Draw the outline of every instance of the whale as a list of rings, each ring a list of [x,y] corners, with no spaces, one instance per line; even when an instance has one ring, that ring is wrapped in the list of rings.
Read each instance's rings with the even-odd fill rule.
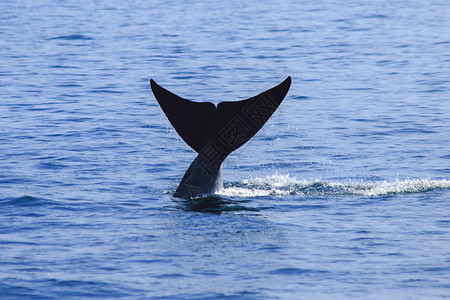
[[[289,75],[285,80],[276,86],[248,99],[237,101],[223,101],[215,105],[210,102],[197,102],[180,97],[157,84],[154,80],[150,79],[151,89],[159,105],[178,135],[198,154],[185,173],[173,196],[177,198],[191,199],[203,195],[214,195],[223,188],[223,162],[228,155],[246,143],[258,132],[274,113],[287,94],[291,85],[291,79]]]

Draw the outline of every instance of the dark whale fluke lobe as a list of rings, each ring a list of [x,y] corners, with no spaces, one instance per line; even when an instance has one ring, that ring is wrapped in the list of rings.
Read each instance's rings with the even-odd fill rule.
[[[254,97],[244,100],[231,102],[227,101],[221,102],[216,106],[209,102],[194,102],[178,96],[158,85],[152,78],[149,82],[156,99],[175,130],[188,145],[198,153],[198,155],[187,170],[173,197],[188,199],[201,194],[212,194],[222,188],[222,163],[229,154],[244,144],[256,134],[274,113],[286,95],[291,85],[291,77],[289,76],[280,84]]]

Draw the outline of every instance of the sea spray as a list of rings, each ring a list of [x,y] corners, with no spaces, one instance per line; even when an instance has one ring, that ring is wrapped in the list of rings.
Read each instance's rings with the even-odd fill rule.
[[[313,181],[301,180],[296,179],[288,175],[273,175],[262,178],[247,179],[240,182],[235,182],[226,184],[224,189],[218,192],[221,195],[232,197],[255,197],[296,195],[300,194],[312,196],[329,196],[340,197],[363,196],[381,196],[397,194],[422,193],[438,189],[450,189],[450,181],[446,180],[420,179],[414,179],[398,180],[391,182],[386,181],[380,182],[333,182],[318,180]]]

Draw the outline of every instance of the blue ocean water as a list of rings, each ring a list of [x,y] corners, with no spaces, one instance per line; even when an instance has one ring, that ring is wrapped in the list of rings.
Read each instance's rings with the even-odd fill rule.
[[[437,299],[450,297],[450,18],[450,3],[444,0],[426,1],[229,1],[0,1],[0,299],[344,299]],[[229,156],[224,165],[225,188],[218,196],[187,201],[170,197],[196,154],[177,136],[151,94],[149,78],[187,99],[216,102],[249,98],[283,81],[289,74],[293,79],[291,90],[274,116],[250,142]]]

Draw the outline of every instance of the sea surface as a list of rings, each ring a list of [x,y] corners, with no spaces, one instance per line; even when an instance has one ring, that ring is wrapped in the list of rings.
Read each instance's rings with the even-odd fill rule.
[[[450,2],[446,0],[298,1],[13,1],[0,1],[0,299],[450,299]],[[150,78],[177,94],[191,100],[217,102],[247,99],[282,82],[288,75],[293,77],[292,87],[276,113],[252,140],[229,156],[224,164],[224,189],[217,195],[186,200],[171,197],[189,164],[196,156],[172,128],[148,87]]]

